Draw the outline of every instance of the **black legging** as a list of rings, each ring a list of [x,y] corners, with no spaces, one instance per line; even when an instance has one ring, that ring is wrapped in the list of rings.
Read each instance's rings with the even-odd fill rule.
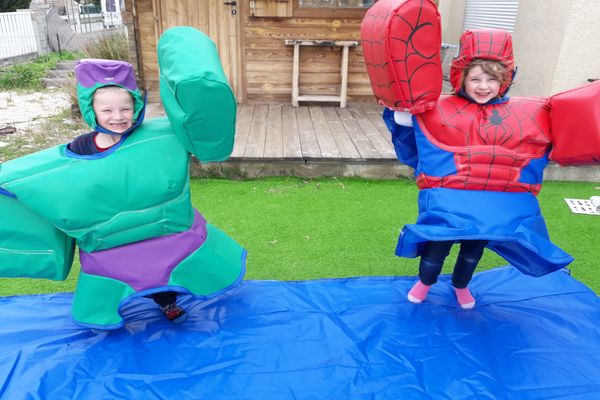
[[[457,288],[466,288],[483,254],[483,251],[488,242],[484,240],[464,240],[460,242],[460,251],[454,269],[452,276],[452,285]],[[437,279],[441,272],[445,259],[449,253],[454,241],[431,241],[426,243],[421,255],[419,267],[419,279],[426,285],[431,285],[437,282]]]
[[[156,293],[146,296],[145,297],[153,299],[155,303],[162,307],[175,303],[177,298],[177,293],[172,291],[167,291],[163,292],[160,292]]]

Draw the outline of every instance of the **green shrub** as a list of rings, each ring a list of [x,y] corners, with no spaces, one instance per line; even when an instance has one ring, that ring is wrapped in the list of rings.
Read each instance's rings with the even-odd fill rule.
[[[77,93],[77,84],[74,79],[60,86],[60,90],[67,95],[70,105],[70,116],[75,119],[81,119],[82,116],[79,107],[79,103]]]
[[[91,41],[84,46],[82,50],[86,58],[107,59],[116,60],[129,61],[128,45],[127,36],[124,34],[112,34],[110,35],[103,35],[98,39]]]
[[[14,12],[19,9],[28,9],[30,5],[31,1],[32,0],[0,0],[0,11],[1,13],[8,12]]]
[[[0,74],[0,89],[6,90],[23,89],[30,89],[35,90],[42,89],[41,80],[45,75],[48,70],[55,68],[58,62],[66,60],[73,60],[78,58],[79,54],[66,52],[59,53],[51,53],[41,56],[30,62],[23,63],[14,65],[10,67],[3,69]]]

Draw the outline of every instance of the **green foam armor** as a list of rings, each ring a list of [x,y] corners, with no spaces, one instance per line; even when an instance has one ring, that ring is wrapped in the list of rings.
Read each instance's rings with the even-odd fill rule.
[[[75,240],[80,249],[90,254],[189,230],[194,221],[194,211],[190,200],[189,171],[190,152],[202,161],[222,161],[232,152],[235,129],[236,102],[220,64],[214,44],[207,36],[190,27],[176,27],[165,32],[159,43],[159,60],[161,71],[161,96],[168,118],[158,118],[146,120],[118,144],[106,152],[90,156],[72,157],[64,144],[0,164],[0,188],[14,194],[16,198],[0,194],[0,277],[22,276],[38,278],[65,279],[72,264]],[[73,320],[83,326],[113,329],[124,324],[119,310],[123,304],[150,291],[173,290],[208,298],[219,294],[235,285],[242,279],[245,269],[246,250],[217,228],[208,223],[206,240],[194,251],[183,258],[172,270],[166,285],[136,291],[128,284],[83,264],[73,302]]]
[[[74,240],[63,233],[26,207],[16,199],[0,194],[0,277],[21,277],[44,278],[54,280],[64,280],[69,273],[73,260],[75,244]]]
[[[80,248],[87,252],[106,249],[138,241],[188,230],[193,222],[193,212],[189,196],[189,155],[177,139],[166,117],[146,121],[111,154],[99,159],[80,159],[70,158],[65,155],[65,144],[3,163],[0,168],[0,186],[16,195],[19,201],[67,235],[76,239]]]
[[[212,298],[229,289],[241,281],[245,271],[245,250],[225,233],[211,224],[207,224],[207,239],[199,248],[184,259],[173,269],[168,284],[168,289],[184,293],[189,293],[204,299]],[[87,274],[81,271],[73,301],[73,320],[80,325],[105,329],[114,329],[122,326],[124,322],[121,312],[122,306],[141,295],[130,286],[118,280],[102,276]],[[102,298],[101,302],[96,300]]]
[[[202,162],[222,161],[228,158],[233,148],[235,131],[236,101],[222,68],[215,45],[210,38],[201,32],[190,27],[173,27],[164,32],[158,43],[158,57],[160,68],[160,94],[163,105],[177,135],[186,150],[196,156]]]

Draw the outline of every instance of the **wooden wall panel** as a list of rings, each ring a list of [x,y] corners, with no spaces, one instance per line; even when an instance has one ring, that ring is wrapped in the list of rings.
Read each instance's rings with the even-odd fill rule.
[[[300,18],[255,18],[246,13],[242,27],[245,45],[243,50],[244,60],[246,99],[251,102],[278,101],[291,102],[293,46],[286,46],[283,42],[287,39],[343,40],[352,40],[360,42],[360,26],[362,19]],[[334,95],[339,93],[341,53],[341,47],[321,47],[301,46],[300,55],[300,94],[323,94]],[[349,59],[348,96],[349,100],[365,100],[373,97],[362,54],[362,46],[350,49]]]
[[[137,39],[138,72],[142,80],[142,84],[144,88],[148,93],[148,100],[152,102],[159,101],[158,84],[158,68],[156,54],[155,20],[154,18],[152,0],[134,0],[132,6],[135,10],[135,14],[137,34]]]
[[[224,55],[224,64],[238,64],[242,93],[238,93],[238,97],[251,102],[291,101],[292,79],[292,63],[293,47],[284,45],[285,39],[348,40],[360,41],[360,30],[361,18],[285,18],[251,17],[245,0],[239,0],[238,4],[244,2],[239,15],[241,25],[240,40],[242,46],[241,57]],[[163,28],[179,23],[186,24],[195,19],[194,26],[198,24],[211,27],[231,22],[225,21],[215,22],[210,20],[220,20],[213,6],[205,13],[210,17],[206,21],[198,15],[198,10],[191,10],[186,14],[167,11],[176,4],[177,0],[132,0],[136,11],[139,65],[144,85],[149,91],[150,101],[159,100],[158,85],[158,68],[156,54],[156,43],[155,24]],[[300,94],[337,94],[339,90],[340,77],[341,48],[302,46],[300,61]],[[348,100],[372,100],[372,93],[363,58],[361,45],[350,49],[349,57]],[[215,32],[207,32],[218,41],[230,41],[234,39]],[[153,8],[158,4],[162,5],[161,10],[156,10],[161,20],[155,21]],[[202,4],[216,4],[211,1]]]
[[[138,54],[142,54],[142,59],[139,63],[139,68],[142,72],[144,80],[144,85],[149,91],[149,97],[152,102],[159,99],[158,87],[159,73],[157,62],[157,43],[159,35],[169,28],[175,26],[192,26],[206,33],[216,44],[224,71],[228,77],[234,91],[240,93],[240,65],[237,41],[240,36],[238,25],[239,16],[232,13],[230,7],[223,4],[222,0],[132,0],[136,13],[138,37]]]

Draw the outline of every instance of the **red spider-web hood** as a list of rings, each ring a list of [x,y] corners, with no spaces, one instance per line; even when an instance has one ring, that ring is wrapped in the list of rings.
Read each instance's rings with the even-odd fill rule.
[[[500,88],[500,95],[504,94],[512,82],[513,73],[515,68],[512,45],[512,39],[510,33],[506,31],[494,29],[479,29],[475,30],[467,30],[461,35],[459,55],[453,60],[449,78],[452,86],[457,93],[460,89],[460,79],[463,72],[468,65],[476,58],[501,61],[508,69],[509,81]]]

